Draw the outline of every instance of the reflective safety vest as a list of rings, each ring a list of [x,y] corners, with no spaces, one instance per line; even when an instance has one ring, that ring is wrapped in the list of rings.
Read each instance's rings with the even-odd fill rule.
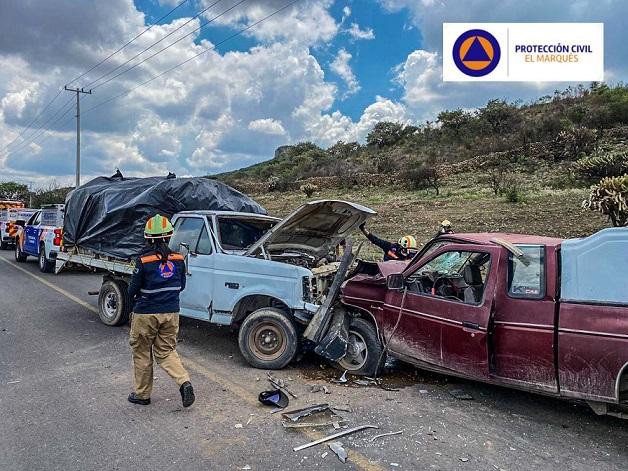
[[[133,305],[133,312],[138,314],[147,313],[154,314],[179,312],[179,293],[185,288],[186,280],[184,257],[176,252],[171,253],[165,261],[157,252],[151,251],[140,256],[135,263],[135,269],[129,287],[129,296]]]

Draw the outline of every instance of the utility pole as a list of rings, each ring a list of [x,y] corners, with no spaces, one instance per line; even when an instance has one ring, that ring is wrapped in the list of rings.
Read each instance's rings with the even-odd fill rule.
[[[92,94],[92,90],[86,91],[82,88],[70,88],[66,85],[64,89],[71,92],[76,93],[76,127],[77,131],[76,150],[76,187],[78,188],[80,185],[80,93],[88,94]]]

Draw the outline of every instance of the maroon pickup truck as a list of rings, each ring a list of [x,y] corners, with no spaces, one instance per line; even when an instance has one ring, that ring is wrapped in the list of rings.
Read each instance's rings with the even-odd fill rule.
[[[385,345],[388,354],[427,370],[560,397],[585,399],[599,414],[607,413],[625,417],[628,410],[628,233],[627,229],[605,229],[589,238],[565,240],[535,236],[497,233],[451,234],[439,237],[428,243],[410,263],[390,262],[372,263],[360,262],[356,270],[343,285],[336,310],[348,312],[350,320],[347,354],[337,363],[354,374],[372,375],[376,373]]]

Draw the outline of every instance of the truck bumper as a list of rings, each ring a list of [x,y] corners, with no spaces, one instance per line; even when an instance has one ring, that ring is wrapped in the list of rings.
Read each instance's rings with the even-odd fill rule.
[[[316,353],[331,361],[339,361],[346,355],[349,341],[349,317],[342,308],[334,312],[329,328],[325,335],[315,348]]]

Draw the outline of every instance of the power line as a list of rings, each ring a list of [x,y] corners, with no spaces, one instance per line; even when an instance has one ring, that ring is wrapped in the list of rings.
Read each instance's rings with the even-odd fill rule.
[[[10,150],[10,144],[5,149],[11,153],[15,150],[30,142],[36,134],[40,131],[60,113],[72,100],[71,98],[63,104],[59,109],[40,125],[38,129],[37,129],[20,143],[17,144],[15,148]]]
[[[52,135],[51,129],[40,132],[37,136],[33,136],[29,141],[24,142],[20,144],[14,149],[9,152],[8,155],[11,155],[26,148],[32,143],[40,145],[48,138]],[[58,122],[66,116],[73,108],[73,106],[69,106],[55,121],[51,123],[50,127],[54,126]],[[62,126],[70,122],[71,118],[62,123]],[[42,136],[45,136],[39,142],[35,142]],[[70,101],[74,100],[72,97]]]
[[[7,144],[6,149],[7,149],[29,129],[38,119],[42,115],[46,109],[48,109],[61,93],[62,89],[60,88],[57,93],[49,103],[30,121],[28,125],[26,125],[18,135],[11,142]]]
[[[70,85],[79,79],[83,77],[98,67],[105,62],[139,38],[150,30],[156,25],[169,16],[187,2],[189,0],[184,0],[167,13],[158,19],[148,27],[106,57],[86,71],[81,74],[70,81],[66,85]]]
[[[124,92],[109,98],[91,107],[84,111],[84,115],[97,108],[117,99],[127,95],[139,88],[186,64],[202,55],[247,31],[300,1],[301,0],[293,0],[277,10],[263,18],[242,29],[221,41],[206,48],[202,51],[186,60],[160,73],[132,88]]]
[[[86,85],[85,88],[89,88],[94,89],[100,85],[93,86],[98,82],[116,71],[156,45],[163,41],[178,31],[197,18],[205,12],[214,6],[222,0],[217,0],[205,8],[198,13],[196,15],[185,22],[183,24],[141,51],[126,61],[112,69]]]
[[[130,71],[173,46],[175,45],[187,37],[193,34],[202,29],[206,25],[211,23],[235,8],[248,0],[241,0],[226,10],[214,17],[204,22],[200,26],[181,37],[172,43],[147,57],[136,64],[125,70],[109,78],[105,81],[93,87],[95,89],[110,82],[120,76]]]

